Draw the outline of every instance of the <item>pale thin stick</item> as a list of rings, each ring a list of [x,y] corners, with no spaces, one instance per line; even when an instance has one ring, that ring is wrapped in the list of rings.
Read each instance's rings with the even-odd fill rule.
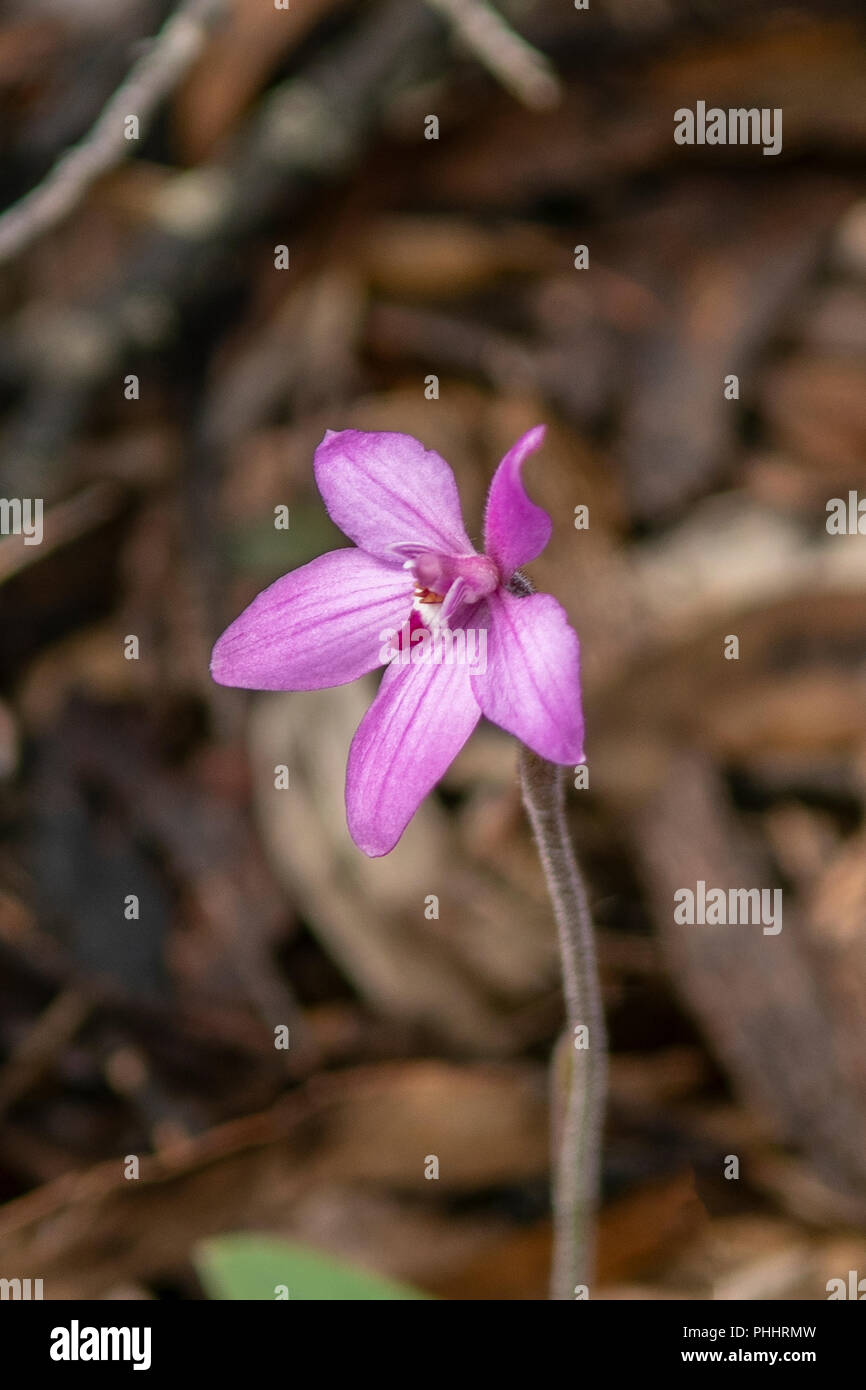
[[[113,515],[122,500],[123,492],[112,480],[98,480],[76,494],[48,509],[44,519],[44,539],[38,544],[28,545],[23,534],[10,534],[0,537],[0,585],[61,547],[77,539]]]
[[[428,4],[446,18],[460,38],[486,68],[514,95],[529,108],[541,110],[554,106],[561,99],[562,91],[558,76],[547,58],[512,29],[502,15],[485,0],[427,0]]]
[[[9,260],[44,233],[58,224],[77,206],[95,180],[123,160],[134,144],[125,138],[124,125],[126,116],[136,115],[142,134],[158,107],[198,56],[212,27],[225,7],[226,0],[186,0],[164,25],[107,104],[89,132],[60,158],[40,184],[0,215],[0,264]]]

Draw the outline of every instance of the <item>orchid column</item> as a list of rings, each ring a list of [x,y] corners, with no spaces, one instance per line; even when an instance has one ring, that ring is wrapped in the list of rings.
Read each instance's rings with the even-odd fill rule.
[[[604,1040],[591,930],[585,899],[565,827],[559,766],[574,766],[584,758],[578,639],[557,599],[533,591],[518,569],[538,556],[550,540],[552,521],[527,495],[520,476],[525,459],[543,442],[541,425],[523,435],[502,460],[492,480],[484,522],[484,553],[479,554],[466,534],[454,475],[445,460],[406,434],[328,431],[314,456],[316,482],[331,518],[356,545],[328,553],[271,584],[225,631],[214,648],[211,674],[222,684],[260,690],[312,690],[343,684],[385,664],[379,691],[356,732],[349,754],[346,783],[347,822],[354,842],[370,857],[391,852],[423,798],[434,788],[483,715],[520,740],[524,795],[547,875],[562,945],[570,1039],[582,1025],[589,1030],[589,1046],[582,1057],[571,1046],[555,1188],[554,1298],[570,1298],[589,1273],[599,1168],[599,1134],[604,1086]],[[485,665],[453,657],[471,650],[466,635],[484,635]]]

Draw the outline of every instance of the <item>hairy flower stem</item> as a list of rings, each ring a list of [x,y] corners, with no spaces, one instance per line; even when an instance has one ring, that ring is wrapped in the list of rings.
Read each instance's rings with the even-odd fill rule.
[[[523,798],[539,850],[559,932],[568,1028],[553,1065],[553,1132],[554,1164],[553,1187],[554,1244],[551,1280],[551,1299],[572,1300],[577,1285],[589,1285],[594,1258],[595,1230],[601,1175],[601,1145],[606,1086],[607,1052],[603,1009],[592,922],[585,888],[568,833],[564,805],[564,771],[521,746],[520,771]],[[562,1075],[557,1063],[562,1055]]]

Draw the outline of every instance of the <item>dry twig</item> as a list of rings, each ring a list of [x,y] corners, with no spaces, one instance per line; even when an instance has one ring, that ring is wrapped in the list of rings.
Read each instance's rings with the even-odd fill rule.
[[[95,180],[121,161],[130,148],[124,132],[125,117],[135,114],[142,134],[162,100],[170,93],[202,49],[210,28],[220,18],[226,0],[186,0],[167,22],[107,104],[95,124],[82,139],[60,158],[43,182],[0,215],[0,264],[7,262],[44,233],[58,224],[77,206]]]
[[[548,59],[513,30],[499,12],[484,0],[427,0],[431,6],[446,18],[460,38],[479,60],[510,92],[531,109],[542,110],[556,105],[561,96],[561,83]]]

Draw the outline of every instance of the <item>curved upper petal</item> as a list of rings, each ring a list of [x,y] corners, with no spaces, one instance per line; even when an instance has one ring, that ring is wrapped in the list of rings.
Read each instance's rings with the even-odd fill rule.
[[[490,720],[514,735],[536,753],[554,763],[575,764],[583,760],[584,723],[581,706],[578,639],[559,603],[551,595],[535,594],[519,597],[501,590],[487,598],[488,647],[486,672],[472,672],[472,689],[483,713]]]
[[[346,783],[346,805],[349,830],[357,846],[372,858],[384,855],[394,847],[424,797],[439,780],[475,728],[481,714],[471,690],[469,668],[464,665],[402,665],[394,661],[385,672],[376,698],[359,726],[349,753]]]
[[[214,646],[210,672],[219,684],[259,690],[314,690],[346,683],[382,664],[383,632],[387,629],[398,631],[411,614],[412,576],[397,566],[387,565],[356,548],[331,551],[279,579],[257,597],[225,631]]]
[[[506,584],[516,569],[537,557],[546,547],[552,532],[551,518],[543,509],[532,502],[524,489],[521,472],[524,460],[542,444],[546,431],[545,425],[538,425],[520,437],[501,461],[491,482],[485,514],[485,552],[496,561],[503,579]]]
[[[338,432],[327,431],[314,456],[316,483],[331,517],[344,533],[370,554],[385,558],[393,557],[395,545],[414,543],[420,548],[452,555],[474,553],[474,547],[465,532],[456,480],[446,460],[411,436],[399,433],[346,430]]]

